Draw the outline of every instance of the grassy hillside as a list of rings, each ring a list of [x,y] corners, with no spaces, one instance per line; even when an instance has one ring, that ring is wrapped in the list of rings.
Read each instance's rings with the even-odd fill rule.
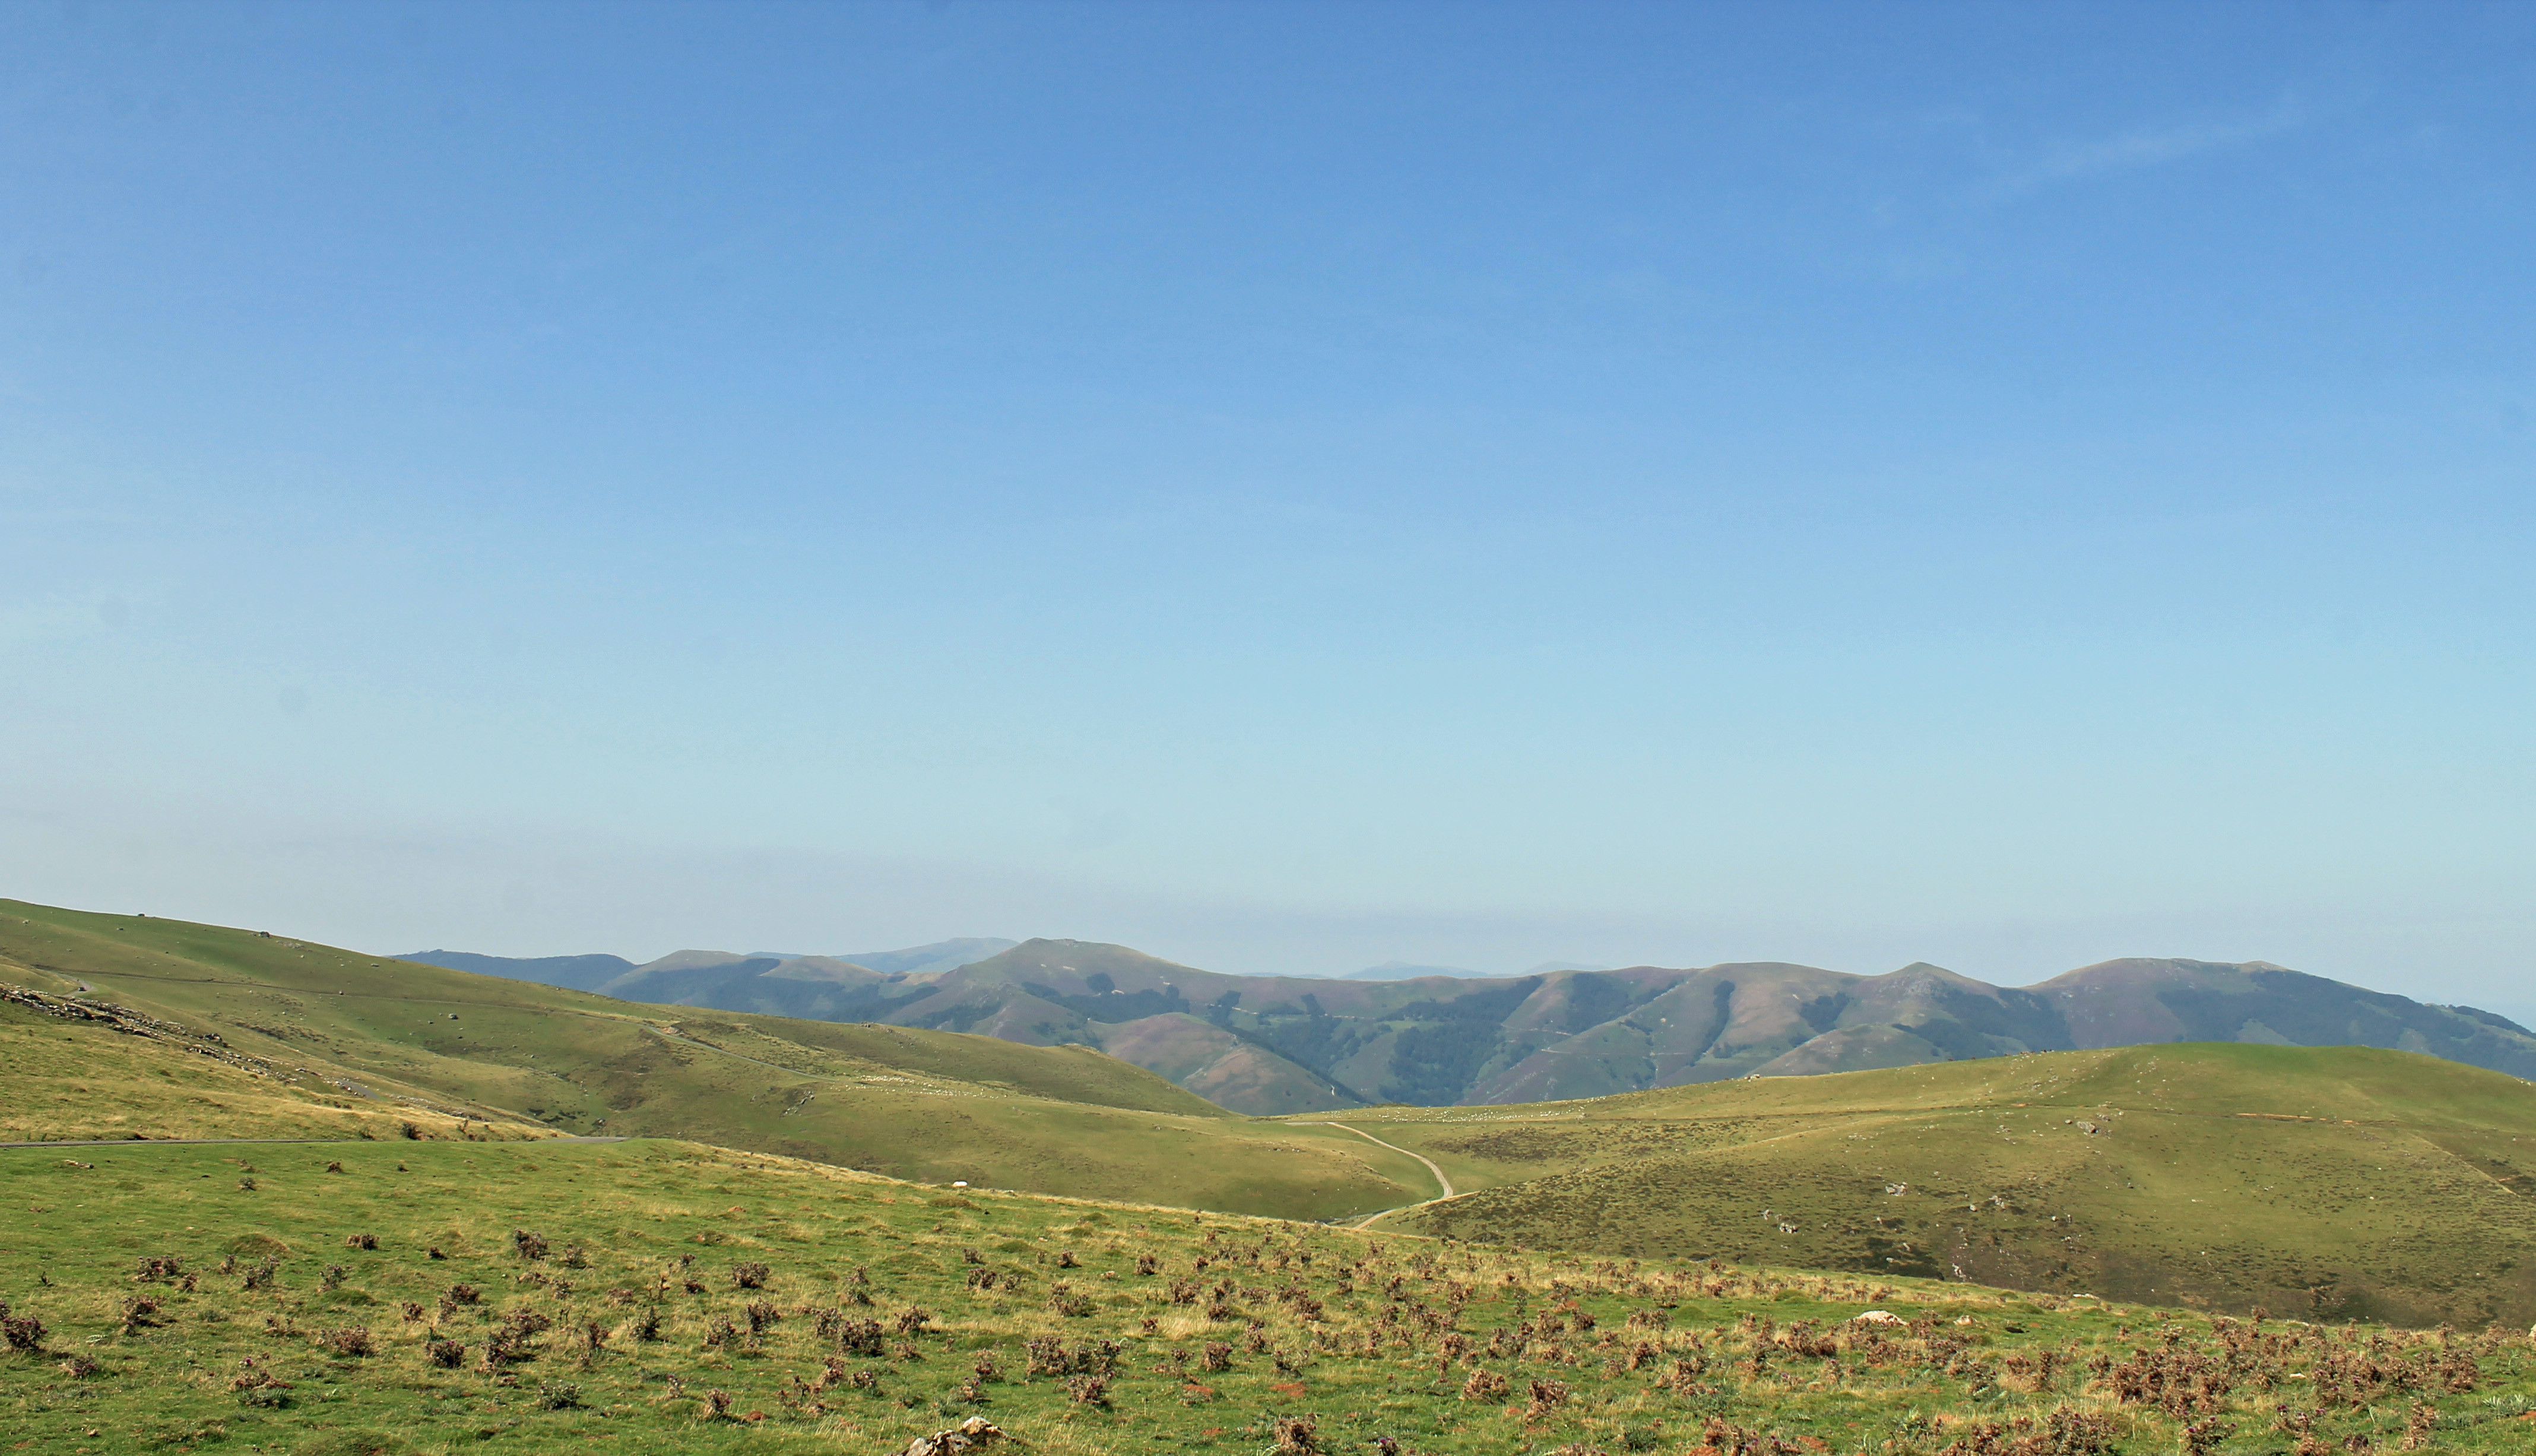
[[[171,1146],[0,1151],[0,1200],[16,1211],[0,1251],[11,1349],[0,1353],[0,1426],[18,1448],[82,1456],[218,1449],[333,1456],[448,1456],[459,1451],[887,1452],[975,1419],[1007,1434],[982,1449],[1078,1456],[1135,1453],[1539,1452],[1798,1453],[2321,1453],[2415,1444],[2467,1453],[2525,1450],[2536,1372],[2525,1339],[2229,1321],[1955,1285],[1573,1258],[1144,1207],[915,1187],[821,1166],[673,1143],[445,1143],[237,1149]]]
[[[600,990],[611,980],[635,970],[634,964],[614,955],[599,954],[536,958],[509,958],[444,950],[433,950],[402,955],[398,959],[478,974],[533,981],[571,989]]]
[[[487,1108],[412,1095],[355,1096],[294,1061],[277,1064],[234,1053],[221,1060],[222,1046],[173,1025],[155,1036],[118,1029],[127,1019],[67,1021],[53,1012],[78,1003],[31,994],[0,985],[0,1141],[204,1137],[217,1138],[401,1139],[409,1126],[422,1137],[495,1139],[554,1137],[554,1130]],[[105,1014],[101,1008],[80,1005],[84,1017]]]
[[[1085,1047],[1042,1047],[953,1033],[644,1007],[552,987],[376,958],[251,931],[0,902],[0,982],[127,1006],[178,1028],[160,1039],[11,1006],[0,1014],[0,1034],[57,1050],[45,1060],[9,1064],[0,1126],[27,1137],[173,1136],[216,1124],[225,1135],[297,1136],[324,1116],[390,1137],[411,1119],[426,1137],[452,1135],[461,1118],[508,1136],[544,1132],[676,1136],[928,1179],[1313,1218],[1361,1215],[1413,1200],[1431,1185],[1416,1162],[1332,1129],[1240,1120],[1145,1070]],[[119,1103],[74,1090],[113,1083]],[[230,1061],[197,1054],[216,1045]]]
[[[1437,1161],[1469,1196],[1390,1217],[1406,1228],[1631,1256],[1710,1255],[2279,1313],[2357,1314],[2414,1323],[2536,1320],[2536,1261],[2525,1261],[2536,1090],[2514,1079],[2404,1053],[2220,1045],[2053,1054],[1809,1078],[1753,1079],[1581,1102],[1473,1109],[1367,1108],[1284,1122],[1234,1118],[1149,1072],[1083,1046],[1045,1047],[945,1032],[648,1007],[231,930],[0,904],[0,980],[65,995],[93,986],[74,1021],[0,1002],[0,1050],[8,1053],[0,1134],[20,1139],[194,1135],[500,1139],[584,1134],[683,1137],[927,1180],[1317,1219],[1358,1218],[1430,1197],[1434,1183],[1411,1155],[1316,1122],[1329,1117]],[[98,1002],[128,1006],[168,1025],[92,1020]]]
[[[1808,1078],[1765,1079],[1534,1107],[1340,1113],[1338,1119],[1436,1159],[1469,1195],[1393,1217],[1403,1228],[1638,1256],[1758,1258],[1823,1268],[1961,1278],[2017,1288],[2329,1317],[2362,1316],[2416,1324],[2536,1321],[2536,1085],[2425,1056],[2370,1049],[2190,1044],[2025,1056]]]
[[[2536,1079],[2536,1038],[2508,1018],[2470,1007],[2430,1005],[2259,962],[2232,965],[2184,960],[2124,959],[2072,971],[2029,988],[2032,994],[2058,1009],[2068,1028],[2068,1045],[2092,1047],[2165,1042],[2225,1041],[2306,1045],[2352,1045],[2413,1051]]]

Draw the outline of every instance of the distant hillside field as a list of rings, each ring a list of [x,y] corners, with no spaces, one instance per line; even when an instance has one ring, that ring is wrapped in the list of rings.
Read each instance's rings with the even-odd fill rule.
[[[0,1050],[7,1050],[0,1139],[325,1135],[399,1138],[410,1121],[423,1137],[581,1134],[674,1136],[924,1179],[1309,1218],[1363,1215],[1427,1196],[1433,1183],[1420,1164],[1339,1130],[1241,1120],[1152,1073],[1088,1047],[1037,1046],[978,1036],[636,1005],[580,992],[381,958],[254,931],[0,902],[0,984],[24,988],[22,1000],[0,1000]],[[133,1015],[96,1013],[69,1003],[83,999],[127,1008]]]
[[[1383,1221],[1428,1234],[1589,1250],[1628,1257],[1761,1259],[1809,1267],[1960,1279],[2015,1288],[2289,1315],[2470,1326],[2536,1321],[2536,1085],[2410,1052],[2190,1044],[2035,1055],[1817,1077],[1753,1080],[1532,1107],[1346,1112],[1338,1119],[1436,1160],[1465,1193]]]

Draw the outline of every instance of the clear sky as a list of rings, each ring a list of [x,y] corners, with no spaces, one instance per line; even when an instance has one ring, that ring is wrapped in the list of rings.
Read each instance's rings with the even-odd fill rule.
[[[2409,993],[2536,1014],[2531,547],[2536,536],[2536,8],[2418,5],[427,5],[219,6],[0,7],[0,895],[284,928],[378,951],[849,950],[975,933],[1116,940],[1210,969],[1329,973],[1393,959],[1478,967],[1777,958],[1876,973],[1918,958],[2015,982],[2123,953],[2270,960]]]

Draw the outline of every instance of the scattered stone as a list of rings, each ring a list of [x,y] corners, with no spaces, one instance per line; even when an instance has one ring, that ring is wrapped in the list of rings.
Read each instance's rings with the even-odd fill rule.
[[[906,1450],[903,1456],[957,1456],[985,1447],[1004,1438],[1005,1432],[982,1417],[971,1417],[955,1428],[940,1430],[914,1440]]]

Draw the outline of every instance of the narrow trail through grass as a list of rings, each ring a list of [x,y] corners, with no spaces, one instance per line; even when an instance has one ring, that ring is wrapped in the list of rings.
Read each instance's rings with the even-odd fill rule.
[[[1414,1159],[1426,1167],[1438,1184],[1439,1192],[1436,1198],[1381,1210],[1348,1222],[1348,1227],[1365,1231],[1387,1216],[1450,1199],[1458,1196],[1453,1183],[1439,1165],[1424,1155],[1389,1142],[1362,1129],[1341,1122],[1313,1121],[1308,1123],[1299,1122],[1292,1125],[1314,1125],[1340,1128],[1384,1148]]]

